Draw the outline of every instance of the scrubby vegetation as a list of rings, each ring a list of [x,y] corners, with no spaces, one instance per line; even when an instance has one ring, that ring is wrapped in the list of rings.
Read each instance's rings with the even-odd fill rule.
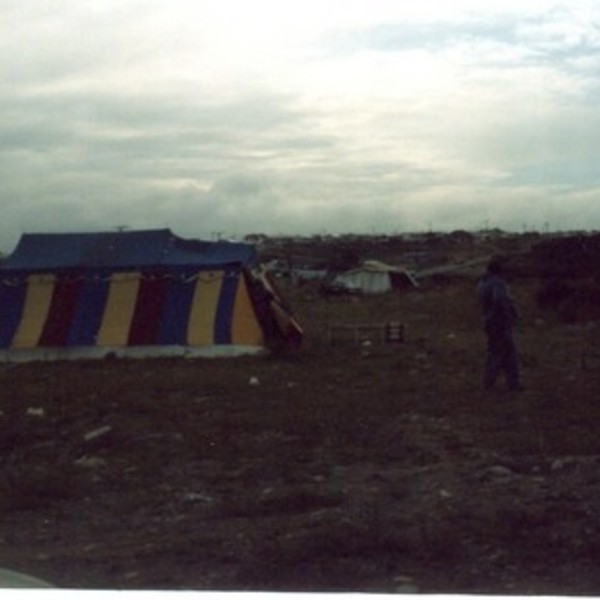
[[[321,298],[317,283],[295,287],[281,282],[306,331],[306,347],[297,354],[230,360],[168,360],[0,365],[0,502],[4,519],[0,535],[0,564],[41,577],[59,586],[93,588],[346,591],[460,593],[597,594],[600,589],[597,561],[600,524],[598,513],[600,442],[595,425],[600,417],[597,330],[581,307],[596,304],[595,292],[574,291],[594,281],[533,278],[517,268],[509,272],[511,286],[522,313],[516,336],[523,367],[524,392],[509,396],[501,383],[493,393],[483,393],[480,381],[485,348],[474,292],[477,272],[423,280],[421,289],[397,295]],[[403,322],[406,336],[400,344],[381,344],[377,338],[344,341],[327,336],[331,324],[382,323]],[[510,254],[507,263],[520,267],[532,257]],[[564,318],[568,301],[577,304],[576,318]]]

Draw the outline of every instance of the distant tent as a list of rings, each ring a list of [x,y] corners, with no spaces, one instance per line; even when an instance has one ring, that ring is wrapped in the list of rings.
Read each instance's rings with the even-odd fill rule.
[[[370,260],[372,261],[366,261],[360,266],[344,272],[337,275],[332,282],[334,286],[356,292],[367,294],[377,294],[397,290],[409,289],[418,287],[418,283],[412,275],[404,269],[385,264],[378,261]]]
[[[167,229],[160,230],[99,233],[50,234],[24,234],[15,251],[0,268],[0,360],[11,361],[80,358],[168,356],[213,356],[258,353],[274,344],[298,345],[302,338],[302,330],[266,274],[260,270],[254,247],[246,244],[182,239]]]

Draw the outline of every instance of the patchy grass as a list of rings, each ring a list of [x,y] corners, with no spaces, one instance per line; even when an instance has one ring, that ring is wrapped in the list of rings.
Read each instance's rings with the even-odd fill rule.
[[[480,384],[485,349],[472,280],[459,280],[400,295],[322,300],[310,285],[287,291],[307,332],[306,348],[296,355],[228,360],[182,360],[114,361],[0,366],[0,439],[3,473],[0,484],[5,521],[0,546],[1,562],[69,587],[393,591],[409,580],[423,592],[597,593],[600,581],[593,564],[600,524],[595,509],[600,479],[596,474],[600,443],[594,426],[600,416],[598,371],[581,369],[581,355],[591,335],[588,327],[564,325],[536,305],[536,282],[512,283],[523,314],[516,336],[523,364],[524,393],[511,397],[500,384],[495,392],[484,394]],[[405,325],[405,342],[394,346],[369,343],[329,345],[327,325],[393,321]],[[88,441],[85,435],[104,426],[105,434]]]

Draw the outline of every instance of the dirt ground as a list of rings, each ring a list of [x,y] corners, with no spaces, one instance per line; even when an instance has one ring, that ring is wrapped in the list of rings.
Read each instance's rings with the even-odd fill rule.
[[[124,589],[176,589],[596,595],[600,593],[600,441],[598,436],[600,379],[592,346],[600,331],[590,324],[564,325],[534,307],[535,282],[514,282],[512,288],[524,314],[516,334],[522,362],[525,392],[508,394],[502,380],[495,391],[484,394],[480,382],[485,349],[471,281],[458,281],[396,296],[322,299],[309,287],[288,292],[307,332],[307,347],[297,355],[250,359],[119,361],[0,366],[0,508],[0,566],[26,572],[62,587]],[[388,322],[402,321],[406,338],[401,344],[380,344],[376,338],[330,345],[326,336],[328,324]]]

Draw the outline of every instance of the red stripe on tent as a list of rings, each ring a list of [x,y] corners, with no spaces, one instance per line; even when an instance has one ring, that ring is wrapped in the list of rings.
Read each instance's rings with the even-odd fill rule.
[[[153,345],[158,343],[158,333],[160,329],[161,319],[167,284],[167,280],[163,277],[141,279],[133,317],[129,333],[128,344],[132,346],[143,345]]]
[[[44,347],[61,347],[67,345],[70,328],[75,312],[81,285],[81,280],[65,277],[57,280],[55,284],[48,315],[39,340],[38,345]]]

